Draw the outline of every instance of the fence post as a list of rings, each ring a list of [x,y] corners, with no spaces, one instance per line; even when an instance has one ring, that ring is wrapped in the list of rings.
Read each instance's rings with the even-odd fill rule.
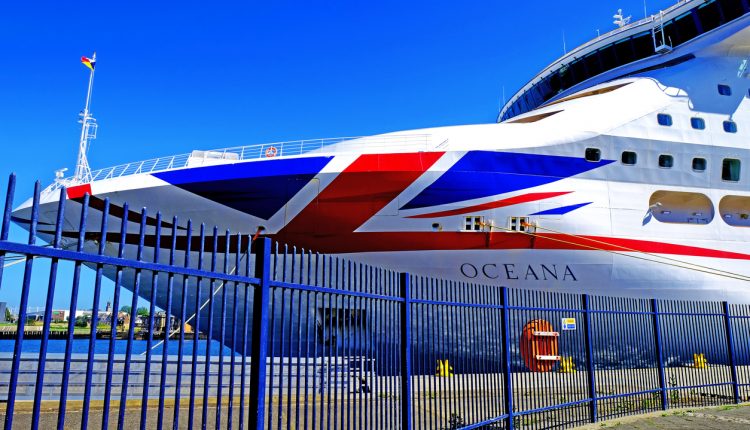
[[[663,357],[661,333],[659,316],[658,303],[656,299],[651,299],[651,305],[653,316],[653,323],[655,339],[656,354],[658,366],[660,390],[661,390],[662,407],[663,411],[668,409],[668,400],[665,377],[665,371],[663,361]]]
[[[511,371],[511,355],[509,309],[509,300],[507,287],[501,287],[502,303],[502,318],[503,322],[502,327],[503,351],[504,370],[503,375],[505,397],[504,399],[506,412],[508,416],[508,423],[505,429],[513,430],[514,426],[513,401],[512,376]]]
[[[593,424],[598,421],[595,369],[594,362],[592,327],[590,309],[590,297],[587,293],[583,295],[583,300],[585,331],[585,336],[586,354],[588,378],[590,405],[590,420]]]
[[[256,254],[256,260],[255,275],[260,281],[259,285],[254,286],[253,293],[253,310],[252,333],[255,340],[251,347],[251,362],[249,392],[250,404],[248,410],[248,416],[255,420],[249,425],[250,429],[264,429],[267,352],[268,346],[268,330],[269,316],[268,307],[270,299],[270,262],[271,240],[263,237],[258,243]]]
[[[400,273],[399,281],[401,297],[403,300],[402,309],[400,313],[401,319],[401,355],[400,359],[401,363],[401,429],[412,429],[412,418],[411,375],[412,371],[411,364],[411,303],[410,278],[408,273]]]
[[[740,397],[738,383],[738,378],[734,354],[735,356],[734,342],[731,325],[730,312],[729,305],[727,301],[722,302],[724,314],[728,351],[729,363],[731,371],[732,383],[734,402],[736,404],[740,402]]]

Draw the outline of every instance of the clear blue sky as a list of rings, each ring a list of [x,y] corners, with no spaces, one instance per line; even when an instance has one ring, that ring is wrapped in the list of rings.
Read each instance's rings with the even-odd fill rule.
[[[89,156],[92,169],[188,151],[283,140],[360,135],[434,126],[494,122],[501,103],[503,86],[507,97],[563,53],[563,32],[569,49],[613,28],[612,16],[620,7],[635,20],[644,17],[644,0],[595,1],[591,0],[520,2],[498,1],[309,1],[227,2],[4,2],[0,7],[0,138],[0,185],[4,193],[9,172],[18,173],[19,199],[30,196],[35,178],[49,185],[57,168],[74,169],[79,131],[76,114],[84,107],[88,71],[78,59],[97,50],[97,68],[92,111],[101,126]],[[20,277],[22,264],[9,269],[0,292],[0,300],[18,301],[7,283]],[[675,3],[670,0],[647,0],[649,14]],[[18,229],[13,237],[24,240]],[[42,297],[30,303],[42,305]]]

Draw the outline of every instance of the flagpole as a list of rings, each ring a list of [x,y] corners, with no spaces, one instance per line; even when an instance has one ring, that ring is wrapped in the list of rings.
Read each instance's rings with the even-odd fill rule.
[[[90,141],[95,137],[95,120],[90,114],[90,107],[93,85],[95,69],[96,53],[94,52],[91,60],[94,65],[91,69],[90,74],[85,107],[81,115],[81,121],[82,125],[79,146],[78,158],[74,177],[77,182],[84,183],[91,181],[91,171],[87,159],[88,146]]]

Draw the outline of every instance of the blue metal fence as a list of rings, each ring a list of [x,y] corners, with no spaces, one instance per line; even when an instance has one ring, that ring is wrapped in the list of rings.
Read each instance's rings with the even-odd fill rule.
[[[724,404],[747,400],[750,393],[750,306],[716,302],[693,302],[605,297],[513,289],[411,275],[241,234],[233,234],[152,213],[88,196],[70,201],[61,189],[61,204],[40,219],[40,185],[34,188],[34,203],[28,217],[14,219],[28,229],[27,242],[8,241],[15,183],[11,175],[0,234],[0,262],[3,269],[10,261],[24,263],[22,276],[0,272],[1,289],[21,291],[14,334],[0,353],[0,394],[5,428],[166,428],[417,428],[424,429],[569,427],[625,415],[678,407]],[[30,296],[45,304],[39,339],[28,338],[36,321],[26,320]],[[53,306],[63,300],[69,316],[65,323],[53,323]],[[76,311],[90,311],[90,327],[77,327]],[[79,214],[78,227],[66,220],[65,213]],[[135,310],[145,302],[146,314],[137,322]],[[52,331],[64,331],[64,339],[49,339]],[[131,307],[128,315],[117,311],[126,302]],[[112,311],[101,313],[105,300]]]

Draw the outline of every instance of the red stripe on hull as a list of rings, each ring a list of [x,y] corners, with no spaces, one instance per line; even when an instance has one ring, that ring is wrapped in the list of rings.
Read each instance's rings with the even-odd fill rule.
[[[569,190],[564,192],[532,193],[516,196],[501,200],[458,209],[444,211],[410,216],[407,218],[429,218],[442,217],[463,214],[478,211],[499,208],[524,203],[536,201],[550,198],[571,193]]]
[[[456,232],[362,232],[360,233],[321,235],[313,234],[296,234],[282,239],[303,247],[325,253],[349,253],[372,252],[408,251],[465,250],[480,250],[484,249],[503,250],[537,249],[542,250],[596,250],[626,252],[639,252],[688,256],[746,260],[750,260],[750,255],[741,253],[652,241],[594,236],[580,236],[574,237],[563,234],[539,234],[532,236],[520,233]]]
[[[282,240],[288,240],[314,232],[322,236],[338,236],[343,232],[350,234],[382,209],[418,178],[442,156],[443,152],[388,154],[369,154],[360,156],[344,170],[307,206],[275,236]]]

